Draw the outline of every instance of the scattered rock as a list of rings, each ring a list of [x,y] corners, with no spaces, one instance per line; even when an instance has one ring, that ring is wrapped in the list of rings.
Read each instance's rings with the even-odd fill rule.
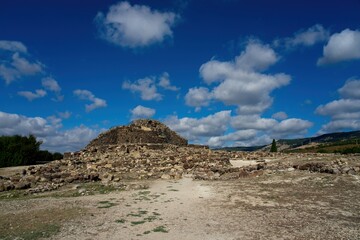
[[[117,127],[99,135],[96,139],[92,140],[86,148],[78,152],[64,154],[64,159],[51,162],[41,166],[30,166],[25,170],[8,178],[0,177],[0,191],[6,191],[14,189],[27,189],[27,193],[34,193],[54,190],[68,183],[75,183],[100,181],[105,185],[112,185],[121,188],[135,188],[131,186],[124,186],[121,181],[127,179],[178,179],[186,175],[198,180],[228,180],[246,177],[256,177],[261,175],[265,172],[270,173],[278,171],[287,171],[291,172],[296,170],[334,174],[360,174],[360,165],[349,164],[346,158],[340,158],[333,161],[325,161],[323,155],[321,162],[316,154],[292,154],[257,152],[231,152],[210,150],[207,146],[193,145],[188,145],[186,140],[181,137],[160,122],[152,120],[138,120],[127,126]],[[256,164],[235,169],[230,163],[230,159],[254,160]],[[296,159],[294,164],[290,159]]]

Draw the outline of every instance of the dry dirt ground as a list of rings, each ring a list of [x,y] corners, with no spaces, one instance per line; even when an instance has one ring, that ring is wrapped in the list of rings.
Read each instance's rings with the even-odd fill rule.
[[[118,191],[102,190],[93,185],[69,186],[58,191],[30,197],[19,197],[14,193],[1,193],[0,198],[0,239],[34,239],[38,238],[63,239],[175,239],[277,239],[360,239],[360,175],[337,175],[292,171],[277,171],[256,177],[227,181],[193,181],[189,176],[179,180],[166,180],[125,182],[131,189]],[[97,188],[97,194],[86,196],[93,189]]]

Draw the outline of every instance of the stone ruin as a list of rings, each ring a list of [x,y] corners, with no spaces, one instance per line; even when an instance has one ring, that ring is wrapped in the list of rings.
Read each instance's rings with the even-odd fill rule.
[[[190,174],[199,179],[220,179],[223,174],[231,169],[229,155],[223,151],[212,151],[207,146],[193,145],[188,145],[187,140],[183,138],[163,124],[158,121],[141,119],[133,122],[128,126],[115,127],[101,134],[93,140],[82,150],[78,152],[64,154],[64,159],[54,161],[44,165],[31,166],[22,172],[11,177],[0,177],[0,191],[16,189],[26,189],[30,193],[42,192],[55,189],[68,183],[79,182],[100,181],[105,184],[114,184],[127,179],[179,179],[185,174]]]
[[[98,181],[105,185],[122,186],[125,179],[178,179],[186,175],[192,176],[193,179],[206,180],[222,180],[237,179],[243,177],[262,175],[264,172],[302,170],[313,172],[340,174],[358,174],[360,170],[359,157],[354,157],[353,165],[349,165],[347,161],[323,161],[324,157],[320,155],[308,154],[289,154],[258,152],[252,153],[219,151],[211,150],[207,146],[195,145],[189,145],[186,140],[158,121],[152,120],[137,120],[126,126],[115,127],[101,134],[93,140],[82,150],[78,152],[64,154],[64,159],[51,162],[43,165],[31,166],[19,173],[9,177],[0,177],[0,192],[15,189],[27,189],[25,193],[35,193],[53,190],[70,183]],[[258,161],[256,165],[235,168],[230,163],[230,159],[245,159]],[[292,160],[300,158],[311,159],[311,161],[301,161],[297,163]],[[269,163],[263,159],[275,158],[279,160],[273,163]]]
[[[160,122],[155,120],[141,119],[134,121],[128,126],[121,126],[115,127],[101,134],[95,139],[90,142],[86,148],[99,147],[112,145],[131,144],[140,144],[144,143],[161,144],[171,144],[180,146],[184,146],[188,145],[188,141],[180,136],[165,125]]]

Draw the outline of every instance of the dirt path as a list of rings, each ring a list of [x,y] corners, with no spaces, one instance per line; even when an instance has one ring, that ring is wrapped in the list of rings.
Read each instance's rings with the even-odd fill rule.
[[[184,178],[177,181],[158,181],[150,183],[150,188],[145,190],[136,190],[125,192],[109,194],[105,196],[96,196],[84,197],[83,202],[88,206],[92,216],[86,220],[80,223],[80,226],[67,225],[60,235],[54,237],[53,239],[159,239],[213,239],[205,236],[210,232],[211,228],[209,224],[209,214],[207,206],[204,202],[213,198],[214,194],[212,188],[201,182],[195,182],[190,178]]]
[[[359,176],[320,174],[301,172],[296,171],[274,173],[252,178],[245,178],[232,181],[194,181],[188,177],[178,180],[167,180],[145,181],[139,183],[149,185],[148,189],[122,191],[90,196],[72,197],[50,197],[35,199],[0,201],[0,218],[15,217],[19,218],[38,216],[37,221],[55,222],[62,218],[61,227],[58,233],[52,236],[52,240],[67,239],[81,240],[96,239],[131,239],[135,240],[176,239],[194,240],[201,239],[227,239],[231,240],[256,239],[360,239],[360,201],[358,197],[360,190],[360,180]],[[45,209],[49,210],[45,218],[37,213],[44,213]]]

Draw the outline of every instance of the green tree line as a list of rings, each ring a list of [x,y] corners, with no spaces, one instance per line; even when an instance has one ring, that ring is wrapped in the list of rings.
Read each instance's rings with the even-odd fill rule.
[[[48,151],[40,150],[41,141],[37,141],[36,137],[32,135],[26,136],[14,135],[16,136],[0,136],[0,167],[18,166],[25,165],[29,165],[51,161],[59,159],[62,159],[63,155],[57,152],[55,153],[51,153]]]

